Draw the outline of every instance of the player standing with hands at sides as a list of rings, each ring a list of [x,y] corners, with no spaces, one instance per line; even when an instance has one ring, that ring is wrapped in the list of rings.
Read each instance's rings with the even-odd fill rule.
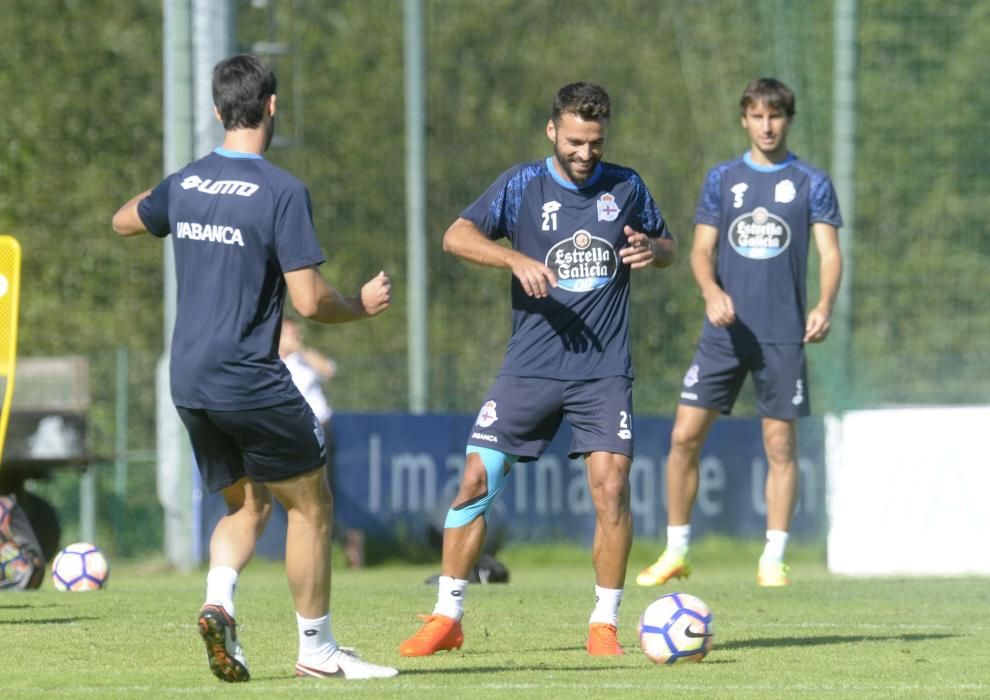
[[[700,449],[718,413],[730,413],[746,375],[753,374],[768,466],[765,495],[767,507],[766,545],[759,562],[757,580],[760,586],[789,586],[784,554],[797,493],[796,419],[810,412],[804,344],[825,341],[843,267],[837,234],[842,222],[833,185],[826,174],[799,159],[787,149],[787,133],[795,113],[794,92],[773,78],[752,81],[741,96],[741,121],[751,145],[744,155],[710,169],[699,200],[690,265],[705,302],[706,318],[694,358],[684,378],[667,461],[668,523],[666,548],[656,562],[636,576],[638,585],[651,586],[691,574],[688,552],[691,512],[698,492]],[[819,254],[820,301],[805,314],[807,255],[812,237]]]
[[[632,537],[629,476],[632,451],[632,369],[629,348],[628,306],[631,270],[672,264],[677,248],[647,187],[635,171],[602,161],[611,109],[606,90],[591,83],[571,83],[558,90],[546,130],[554,154],[543,159],[517,165],[504,172],[445,232],[443,250],[470,262],[511,271],[512,335],[495,383],[485,398],[469,437],[462,482],[445,521],[441,574],[436,605],[418,632],[399,645],[402,656],[421,656],[462,646],[461,620],[469,573],[482,551],[486,528],[485,514],[500,492],[514,463],[536,460],[550,443],[565,416],[573,429],[571,456],[583,455],[597,519],[593,547],[596,605],[591,615],[587,651],[593,655],[621,655],[616,623]],[[495,241],[507,237],[510,247]]]
[[[212,89],[216,113],[226,130],[222,146],[164,179],[158,186],[131,199],[113,215],[113,230],[126,237],[147,231],[160,238],[173,233],[178,295],[170,368],[172,398],[188,431],[204,484],[213,492],[221,491],[229,510],[212,531],[206,599],[197,619],[212,673],[225,682],[248,681],[250,676],[236,630],[233,599],[238,575],[250,559],[270,514],[273,494],[287,510],[286,570],[297,613],[299,643],[296,675],[361,679],[395,676],[396,669],[371,664],[337,646],[330,624],[330,537],[332,502],[324,474],[325,449],[319,423],[276,354],[286,293],[300,316],[323,323],[339,323],[368,318],[384,311],[390,304],[390,280],[383,271],[364,284],[356,297],[344,297],[324,280],[317,268],[325,260],[314,231],[308,190],[299,180],[263,159],[273,134],[276,109],[276,78],[255,56],[239,55],[220,62],[213,69]]]

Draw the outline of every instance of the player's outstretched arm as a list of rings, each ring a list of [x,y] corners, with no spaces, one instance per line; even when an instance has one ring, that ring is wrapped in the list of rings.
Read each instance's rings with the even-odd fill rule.
[[[628,245],[619,250],[619,255],[622,262],[629,265],[633,269],[639,269],[651,266],[662,268],[670,266],[676,260],[677,246],[674,238],[651,238],[644,233],[636,231],[627,225],[624,229]]]
[[[384,271],[380,271],[377,275],[363,285],[358,295],[354,297],[345,297],[325,281],[315,265],[288,272],[284,274],[290,299],[294,309],[303,317],[323,323],[342,323],[371,317],[380,314],[389,307],[391,294],[390,279]]]
[[[149,189],[135,196],[117,210],[112,219],[112,227],[115,232],[122,236],[131,236],[147,232],[146,227],[138,215],[138,204],[150,194],[151,190]]]
[[[838,231],[834,226],[817,221],[812,229],[820,261],[820,299],[817,305],[809,311],[806,321],[806,330],[803,342],[812,343],[825,341],[830,329],[830,318],[841,280],[842,266],[842,258],[838,240]]]
[[[520,282],[525,293],[531,297],[542,298],[549,294],[549,288],[557,285],[556,275],[542,263],[489,239],[471,222],[463,218],[458,218],[446,231],[443,241],[443,251],[480,265],[509,269]]]

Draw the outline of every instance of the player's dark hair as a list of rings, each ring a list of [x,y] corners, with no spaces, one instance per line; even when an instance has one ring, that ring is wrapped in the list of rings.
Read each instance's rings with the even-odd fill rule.
[[[740,101],[741,114],[745,115],[747,109],[753,104],[764,103],[775,109],[781,109],[791,118],[795,115],[796,99],[792,90],[775,78],[759,78],[750,82],[746,87]]]
[[[254,55],[242,54],[221,61],[214,66],[212,78],[212,94],[214,103],[218,110],[225,130],[245,128],[257,128],[262,123],[265,108],[269,98],[276,93],[277,82],[273,73]]]
[[[602,121],[610,118],[611,110],[610,98],[604,88],[596,84],[585,82],[575,82],[563,86],[558,92],[554,100],[552,108],[552,118],[555,125],[559,123],[561,115],[565,113],[572,113],[586,121]]]

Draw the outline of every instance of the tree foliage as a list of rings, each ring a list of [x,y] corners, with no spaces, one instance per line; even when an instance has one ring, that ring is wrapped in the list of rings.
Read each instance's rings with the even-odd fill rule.
[[[747,4],[732,0],[539,3],[511,0],[449,2],[426,0],[430,410],[472,412],[500,362],[509,330],[508,273],[466,265],[441,253],[440,240],[448,224],[506,167],[550,152],[544,133],[553,94],[562,83],[585,78],[605,84],[615,105],[606,159],[636,168],[648,183],[682,246],[682,260],[671,270],[634,275],[633,311],[637,406],[640,413],[670,413],[699,329],[703,308],[686,262],[698,192],[706,168],[741,151],[747,145],[737,120],[738,96],[750,77],[775,73],[798,90],[798,117],[791,135],[795,152],[827,170],[831,163],[831,4],[766,0]],[[152,369],[162,343],[162,249],[156,240],[119,241],[109,230],[110,215],[128,197],[157,182],[162,174],[162,21],[160,0],[11,0],[0,24],[0,84],[10,103],[0,115],[0,229],[16,234],[24,247],[21,355],[81,353],[93,359],[98,440],[109,440],[115,347],[132,351],[131,400],[142,444],[153,435]],[[859,16],[859,91],[852,363],[858,402],[983,401],[989,385],[980,348],[989,340],[987,262],[987,143],[984,135],[990,100],[980,86],[989,24],[987,4],[910,0],[865,4]],[[342,372],[332,391],[339,409],[402,410],[407,404],[407,276],[402,4],[380,0],[236,2],[239,44],[279,40],[293,49],[272,59],[280,78],[280,127],[291,140],[268,156],[309,183],[318,231],[328,256],[324,276],[348,294],[381,268],[393,274],[395,307],[381,319],[345,326],[307,328],[309,340],[336,356]]]

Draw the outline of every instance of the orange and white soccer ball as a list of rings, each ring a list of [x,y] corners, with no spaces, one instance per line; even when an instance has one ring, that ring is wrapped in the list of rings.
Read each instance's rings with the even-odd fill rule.
[[[103,554],[97,546],[87,543],[73,543],[61,550],[55,558],[52,565],[52,579],[55,589],[61,591],[88,591],[102,589],[106,584],[109,573],[109,566]]]
[[[656,600],[647,607],[640,618],[638,633],[641,646],[646,656],[657,664],[671,665],[677,662],[699,662],[712,650],[714,640],[713,617],[711,610],[701,599],[687,593],[670,593]]]

